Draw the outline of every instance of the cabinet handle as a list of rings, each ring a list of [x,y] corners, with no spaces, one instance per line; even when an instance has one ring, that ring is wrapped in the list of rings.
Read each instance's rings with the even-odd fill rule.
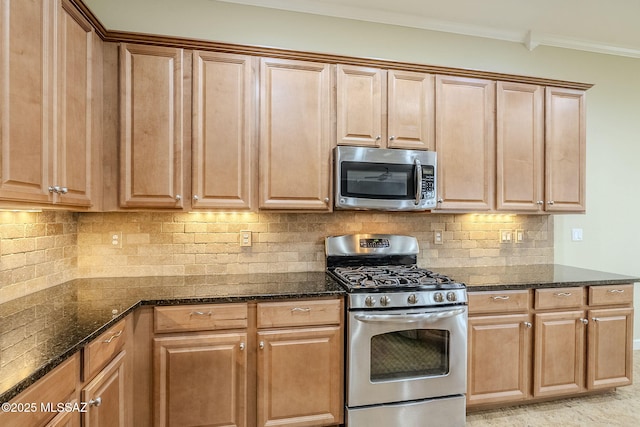
[[[524,322],[524,326],[528,328],[532,328],[532,323],[528,322]]]
[[[240,343],[239,347],[240,351],[244,351],[245,347],[245,343],[241,342],[243,343]]]
[[[440,197],[437,201],[437,203],[441,204],[442,203],[445,201],[441,198]]]
[[[263,350],[265,346],[263,341],[260,341],[259,344],[259,349]]]
[[[394,136],[390,136],[389,139],[390,141],[394,141],[396,137]]]
[[[194,195],[193,197],[193,201],[196,202],[199,200],[199,196],[198,195]]]
[[[109,344],[110,343],[114,340],[121,336],[123,332],[123,330],[120,330],[109,338],[103,341],[103,343]]]
[[[98,407],[101,405],[102,401],[101,397],[96,397],[98,398],[92,399],[88,402],[89,406],[93,406]]]
[[[182,196],[178,194],[178,195],[175,196],[175,200],[177,201],[181,201],[182,200]]]
[[[588,319],[584,318],[580,318],[582,319],[579,319],[581,323],[585,324],[586,326],[588,323]]]
[[[570,292],[564,292],[560,293],[555,293],[554,295],[558,297],[568,297],[572,295],[572,293]]]
[[[327,197],[323,199],[324,203],[329,203],[329,198]]]
[[[536,204],[541,205],[542,205],[545,203],[541,200],[540,200],[536,202]]]
[[[378,135],[375,139],[376,141],[380,141],[381,139],[381,135]]]
[[[291,309],[291,312],[310,312],[311,310],[311,308],[306,307],[304,308],[300,307],[296,307]]]
[[[67,194],[68,192],[68,188],[66,187],[61,187],[60,189],[60,193],[63,194]]]
[[[510,296],[494,296],[492,297],[491,297],[494,301],[501,300],[509,300],[510,298]]]
[[[48,187],[48,191],[51,193],[60,193],[62,188],[56,185],[57,186],[50,186]]]
[[[206,313],[201,311],[192,311],[191,313],[190,311],[190,316],[195,316],[193,315],[200,316],[211,316],[212,314],[212,312],[210,311]]]
[[[592,318],[592,321],[596,322],[600,321],[600,318]]]
[[[613,289],[611,290],[606,291],[609,293],[624,293],[624,289]]]
[[[548,201],[548,203],[547,201],[548,205],[554,205],[554,201]]]

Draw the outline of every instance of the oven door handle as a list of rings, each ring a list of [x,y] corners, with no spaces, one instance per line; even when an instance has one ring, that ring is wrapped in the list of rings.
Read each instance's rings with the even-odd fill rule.
[[[423,322],[432,322],[460,315],[466,311],[466,307],[450,310],[425,313],[407,314],[386,314],[374,315],[364,314],[355,316],[355,319],[364,322],[408,323]]]

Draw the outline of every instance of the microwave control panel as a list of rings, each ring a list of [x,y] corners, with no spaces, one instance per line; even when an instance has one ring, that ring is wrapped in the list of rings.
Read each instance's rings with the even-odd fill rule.
[[[435,198],[435,171],[433,166],[422,166],[422,186],[421,199],[431,199]]]

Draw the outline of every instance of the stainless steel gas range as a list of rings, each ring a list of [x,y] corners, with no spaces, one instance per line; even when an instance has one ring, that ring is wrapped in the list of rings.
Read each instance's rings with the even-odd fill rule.
[[[416,265],[419,250],[417,239],[408,236],[373,234],[359,234],[330,237],[326,238],[327,271],[347,289],[346,337],[346,426],[351,427],[424,427],[429,426],[448,427],[465,426],[466,359],[467,355],[467,298],[465,285]]]

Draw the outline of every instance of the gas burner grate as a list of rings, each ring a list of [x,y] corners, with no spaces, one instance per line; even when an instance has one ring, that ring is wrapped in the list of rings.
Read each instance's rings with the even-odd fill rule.
[[[379,289],[408,289],[428,287],[440,287],[444,285],[453,284],[453,280],[446,276],[435,273],[429,270],[420,268],[415,265],[385,265],[381,266],[337,267],[333,271],[334,275],[346,285],[350,289],[368,289],[372,290]]]

